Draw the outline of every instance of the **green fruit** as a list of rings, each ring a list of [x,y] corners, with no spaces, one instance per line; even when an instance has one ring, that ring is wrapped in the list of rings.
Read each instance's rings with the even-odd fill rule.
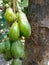
[[[26,16],[23,12],[19,11],[16,15],[17,17],[20,29],[20,32],[22,36],[29,37],[31,34],[31,28]]]
[[[4,59],[7,61],[11,59],[11,45],[9,41],[10,40],[6,40],[5,45],[5,50]]]
[[[22,65],[22,62],[18,59],[14,59],[11,65]]]
[[[12,23],[16,18],[16,17],[12,9],[13,8],[8,7],[10,8],[7,8],[5,14],[5,18],[8,23]]]
[[[3,1],[5,4],[9,2],[9,0],[3,0]]]
[[[20,36],[19,31],[19,27],[17,22],[14,22],[9,31],[9,35],[11,40],[17,40],[19,37]]]
[[[0,44],[0,54],[4,53],[5,51],[5,43],[3,42],[1,43]]]
[[[4,59],[7,61],[11,60],[12,57],[8,54],[5,53],[4,55]]]
[[[12,44],[11,51],[13,57],[16,58],[24,58],[25,54],[24,47],[23,43],[19,40],[18,40]]]
[[[5,52],[9,53],[8,52],[10,51],[11,45],[9,40],[6,40],[5,45]]]

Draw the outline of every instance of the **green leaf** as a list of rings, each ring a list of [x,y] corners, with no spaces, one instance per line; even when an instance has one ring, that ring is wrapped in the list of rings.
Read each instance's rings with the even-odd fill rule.
[[[28,7],[29,0],[23,0],[21,6],[24,7]]]

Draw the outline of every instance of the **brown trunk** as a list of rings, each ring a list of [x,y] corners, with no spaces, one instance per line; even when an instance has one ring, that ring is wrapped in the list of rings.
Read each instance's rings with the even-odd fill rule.
[[[49,0],[30,0],[29,4],[30,2],[29,6],[28,11],[28,18],[32,29],[32,33],[29,39],[26,39],[25,47],[26,55],[25,59],[23,63],[23,65],[48,65],[44,63],[46,62],[47,64],[47,62],[49,59],[48,60],[49,54]]]

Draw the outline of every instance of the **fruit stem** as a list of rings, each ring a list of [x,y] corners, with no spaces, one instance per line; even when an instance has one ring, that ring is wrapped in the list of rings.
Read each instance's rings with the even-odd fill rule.
[[[15,14],[16,8],[16,0],[13,0],[13,8]]]

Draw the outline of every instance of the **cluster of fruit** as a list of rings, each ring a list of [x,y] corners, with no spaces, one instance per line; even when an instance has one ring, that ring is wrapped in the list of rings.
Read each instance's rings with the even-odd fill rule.
[[[21,40],[22,35],[23,36],[26,38],[28,38],[31,34],[31,28],[27,18],[25,14],[25,13],[20,10],[16,12],[16,15],[13,11],[12,8],[8,6],[5,12],[5,20],[6,20],[9,25],[10,23],[9,32],[9,38],[4,41],[6,42],[0,43],[0,53],[4,53],[4,56],[5,60],[9,61],[9,60],[13,59],[13,61],[11,65],[21,65],[20,58],[24,59],[25,55],[25,51],[24,46]]]

